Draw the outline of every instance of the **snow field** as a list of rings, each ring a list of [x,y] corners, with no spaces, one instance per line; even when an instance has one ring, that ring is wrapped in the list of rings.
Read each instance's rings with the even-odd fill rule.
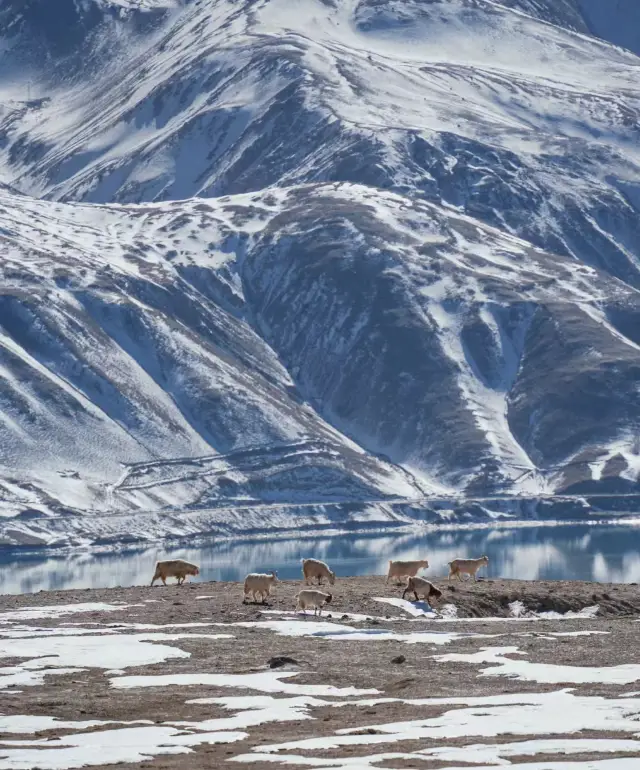
[[[188,660],[189,654],[180,649],[180,640],[196,639],[215,648],[217,640],[238,637],[247,629],[292,637],[322,638],[328,641],[422,643],[432,646],[427,655],[431,665],[452,664],[469,667],[473,678],[507,677],[538,685],[606,685],[613,688],[640,680],[640,666],[634,664],[594,667],[553,664],[552,647],[541,647],[538,656],[550,654],[548,662],[527,662],[518,647],[480,647],[477,652],[439,654],[436,647],[503,636],[532,639],[534,632],[520,629],[520,621],[542,623],[540,616],[487,619],[514,629],[496,634],[424,631],[401,633],[390,630],[400,622],[426,624],[449,622],[426,616],[391,617],[387,628],[357,628],[370,617],[352,614],[350,627],[328,619],[272,618],[273,612],[264,612],[267,619],[254,622],[157,624],[121,621],[83,624],[67,618],[77,614],[126,610],[130,605],[82,603],[3,612],[0,628],[0,658],[23,657],[21,665],[0,671],[6,685],[34,686],[47,684],[46,677],[97,669],[105,672],[110,688],[121,692],[170,691],[178,704],[214,707],[230,713],[203,719],[181,719],[156,725],[143,718],[125,724],[90,718],[78,722],[49,716],[0,715],[0,765],[8,770],[62,770],[123,762],[138,763],[155,757],[188,754],[205,745],[230,744],[258,737],[260,726],[288,722],[308,722],[308,737],[280,743],[258,743],[252,751],[229,756],[229,761],[241,764],[260,762],[316,768],[385,770],[386,762],[402,758],[418,768],[438,760],[446,770],[459,770],[461,762],[488,769],[503,765],[542,770],[631,770],[627,756],[640,752],[640,700],[634,692],[602,697],[567,689],[482,696],[406,698],[386,697],[377,688],[339,687],[322,683],[322,676],[311,671],[269,670],[233,674],[205,672],[136,674],[132,669]],[[319,731],[315,709],[345,709],[358,714],[384,704],[395,704],[407,714],[406,720],[365,724],[361,727]],[[534,633],[552,645],[560,639],[608,632],[589,626],[576,630]],[[184,699],[180,692],[193,686],[229,690],[235,694]],[[592,611],[566,614],[565,622],[596,623]],[[358,755],[369,746],[383,750],[361,756],[340,755],[341,749],[357,749]],[[58,621],[54,628],[25,625],[24,620]],[[406,752],[403,742],[428,742],[426,747]],[[415,718],[416,709],[437,709],[437,715]],[[316,681],[304,683],[295,681],[302,672]],[[565,756],[566,760],[544,761],[545,756]],[[528,757],[530,763],[511,762],[514,757]],[[54,738],[39,735],[55,729],[59,734]],[[601,758],[584,762],[580,757],[587,754]],[[320,754],[331,749],[335,755],[330,759]],[[398,751],[383,748],[398,743]],[[509,741],[490,741],[508,735]]]

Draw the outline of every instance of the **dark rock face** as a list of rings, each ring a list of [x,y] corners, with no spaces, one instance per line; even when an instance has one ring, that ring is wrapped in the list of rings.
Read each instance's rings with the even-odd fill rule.
[[[338,2],[314,3],[312,28],[276,0],[268,4],[102,0],[29,0],[0,8],[0,64],[20,85],[0,105],[1,370],[0,444],[10,506],[70,500],[70,507],[215,507],[226,501],[388,500],[456,490],[471,494],[562,491],[615,493],[637,490],[640,467],[640,205],[638,49],[624,29],[635,20],[635,7],[621,2],[607,20],[589,0],[506,0],[360,1],[349,19]]]

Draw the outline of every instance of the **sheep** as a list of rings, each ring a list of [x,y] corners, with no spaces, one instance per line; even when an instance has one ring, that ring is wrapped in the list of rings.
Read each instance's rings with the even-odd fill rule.
[[[198,566],[180,559],[175,560],[157,561],[155,571],[151,584],[152,587],[157,579],[161,579],[164,586],[166,586],[166,577],[176,577],[178,580],[178,586],[182,585],[188,575],[198,576],[200,571]]]
[[[244,594],[243,603],[247,602],[248,596],[251,592],[254,603],[257,602],[256,595],[260,594],[263,605],[266,603],[266,597],[270,595],[273,584],[277,582],[277,573],[273,570],[270,574],[252,573],[247,575],[244,582]]]
[[[427,603],[431,606],[430,598],[434,597],[435,600],[439,600],[442,596],[442,592],[431,583],[425,579],[416,576],[408,578],[407,586],[403,593],[402,598],[405,599],[406,594],[413,592],[415,596],[415,600],[419,601],[419,594],[422,594]]]
[[[316,577],[318,581],[318,585],[322,584],[322,580],[326,577],[331,585],[335,585],[335,573],[331,571],[327,564],[319,560],[310,558],[310,559],[301,559],[303,575],[306,584],[309,584]]]
[[[462,582],[462,572],[473,576],[475,581],[477,581],[477,571],[483,566],[488,565],[489,561],[488,557],[486,555],[476,559],[456,559],[449,563],[450,570],[448,578],[450,582],[452,576],[457,575]]]
[[[426,560],[408,561],[395,561],[389,560],[389,565],[388,574],[385,582],[388,583],[390,578],[394,577],[400,579],[403,577],[414,577],[420,569],[425,569],[429,567],[428,561]]]
[[[332,594],[325,593],[321,591],[310,589],[306,589],[299,592],[296,597],[297,601],[296,607],[296,611],[302,610],[306,620],[306,608],[314,608],[314,616],[318,613],[321,617],[323,605],[328,604],[332,601]]]

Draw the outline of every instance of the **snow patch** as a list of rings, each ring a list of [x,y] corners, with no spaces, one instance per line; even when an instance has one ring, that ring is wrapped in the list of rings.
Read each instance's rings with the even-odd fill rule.
[[[405,633],[397,632],[386,629],[356,628],[331,622],[314,620],[307,621],[249,621],[233,623],[228,625],[250,628],[263,628],[271,630],[282,636],[299,637],[316,637],[337,641],[395,641],[410,644],[430,644],[440,646],[448,644],[459,639],[482,638],[491,638],[496,635],[487,634],[452,632],[413,632]]]
[[[67,636],[49,636],[21,639],[19,643],[9,639],[0,639],[0,658],[12,658],[29,659],[17,666],[0,669],[0,689],[10,686],[42,684],[44,675],[76,672],[85,668],[118,669],[156,664],[172,659],[191,657],[190,653],[158,642],[198,638],[212,639],[233,638],[227,634],[206,635],[149,633],[133,635]]]
[[[188,733],[171,726],[145,726],[92,732],[88,734],[73,734],[58,738],[27,741],[4,741],[0,748],[0,761],[4,770],[24,770],[29,767],[41,770],[67,770],[89,766],[123,763],[136,763],[148,761],[158,756],[188,754],[192,748],[203,744],[232,743],[246,738],[247,734],[242,732]]]
[[[315,737],[275,744],[260,745],[259,752],[267,754],[284,751],[309,751],[337,749],[344,746],[357,746],[421,740],[438,741],[473,737],[522,736],[552,736],[573,734],[582,731],[612,732],[637,734],[640,715],[640,699],[608,699],[601,697],[575,695],[569,689],[554,692],[538,693],[519,693],[479,697],[408,699],[374,699],[346,704],[370,707],[384,703],[402,703],[410,707],[450,707],[438,716],[391,723],[379,723],[339,730],[332,736]],[[256,754],[248,754],[241,761],[247,761]]]
[[[519,651],[517,647],[496,647],[492,648],[482,648],[479,652],[468,654],[453,653],[433,657],[440,662],[448,662],[478,664],[493,664],[489,667],[481,670],[481,676],[499,676],[544,684],[559,684],[563,683],[580,684],[592,683],[613,685],[628,684],[640,680],[640,664],[629,664],[607,667],[586,667],[540,663],[504,657],[508,655],[527,655]]]
[[[119,605],[102,603],[77,603],[79,604],[56,605],[37,607],[27,607],[20,610],[7,611],[0,613],[0,622],[7,622],[11,623],[19,621],[25,621],[41,619],[54,619],[69,615],[81,613],[106,612],[120,611],[136,607],[142,607],[142,604],[123,604]]]
[[[147,676],[129,676],[111,679],[111,685],[117,689],[129,689],[151,687],[190,686],[208,686],[250,689],[268,693],[280,693],[303,696],[325,696],[344,697],[379,693],[374,689],[360,689],[352,687],[340,688],[327,685],[311,685],[282,681],[297,676],[300,672],[270,671],[257,673],[239,674],[211,674],[207,673]]]
[[[398,598],[376,597],[372,597],[374,601],[388,604],[398,608],[402,609],[413,617],[435,617],[437,613],[428,603],[423,601],[417,602],[411,602]]]

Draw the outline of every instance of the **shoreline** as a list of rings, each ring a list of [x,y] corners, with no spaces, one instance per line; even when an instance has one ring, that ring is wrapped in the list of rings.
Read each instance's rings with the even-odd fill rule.
[[[242,538],[271,538],[298,532],[313,534],[324,533],[385,531],[421,527],[427,531],[492,528],[502,526],[558,526],[575,523],[639,525],[640,493],[612,494],[594,493],[592,495],[500,496],[470,498],[448,497],[431,498],[306,502],[254,502],[222,505],[213,508],[114,511],[104,512],[21,510],[11,514],[6,510],[0,518],[0,547],[11,548],[66,550],[90,547],[123,547],[213,536],[221,541]]]
[[[598,606],[597,619],[640,618],[640,588],[637,583],[600,583],[576,580],[525,580],[480,577],[478,581],[453,579],[450,583],[446,576],[426,575],[427,579],[443,592],[440,602],[433,605],[438,609],[447,604],[456,606],[458,618],[499,618],[507,620],[513,618],[511,604],[521,602],[527,611],[535,613],[556,613],[579,612],[588,607]],[[253,614],[266,609],[287,613],[293,610],[295,593],[305,587],[302,580],[279,580],[267,605],[242,604],[242,581],[194,581],[178,587],[170,577],[168,586],[143,584],[127,587],[42,590],[36,593],[0,594],[0,612],[27,607],[37,607],[75,602],[161,602],[180,598],[189,601],[194,597],[220,599],[229,611]],[[400,598],[405,587],[392,581],[386,584],[384,575],[337,577],[334,587],[325,585],[320,589],[333,593],[334,601],[328,611],[332,616],[350,612],[374,614],[381,611],[371,596]]]
[[[548,529],[584,526],[589,527],[621,527],[640,528],[640,516],[635,516],[589,519],[507,520],[501,519],[489,521],[440,523],[428,522],[377,523],[369,527],[359,523],[350,528],[346,523],[342,526],[317,527],[308,529],[303,527],[279,529],[275,528],[252,534],[217,534],[214,530],[209,533],[168,536],[157,539],[128,541],[120,540],[110,543],[95,542],[91,543],[62,545],[31,544],[0,544],[0,554],[63,556],[69,554],[142,552],[155,547],[177,547],[182,546],[197,547],[210,542],[248,544],[275,541],[294,541],[302,537],[313,539],[336,537],[343,535],[378,535],[421,532],[428,533],[497,530]]]

